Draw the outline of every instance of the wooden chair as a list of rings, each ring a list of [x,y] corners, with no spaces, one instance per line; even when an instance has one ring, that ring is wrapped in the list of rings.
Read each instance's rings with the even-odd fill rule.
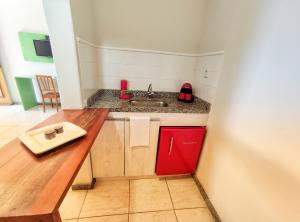
[[[43,107],[43,112],[45,112],[45,99],[50,99],[51,105],[53,109],[53,101],[51,100],[55,99],[56,107],[57,112],[58,112],[59,106],[58,101],[60,97],[60,95],[58,91],[56,90],[52,76],[46,75],[36,75],[37,82],[38,84],[42,99]]]

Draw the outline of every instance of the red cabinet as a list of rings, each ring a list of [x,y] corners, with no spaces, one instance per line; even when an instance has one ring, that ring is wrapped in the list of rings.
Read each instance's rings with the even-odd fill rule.
[[[161,127],[156,168],[156,175],[168,175],[185,174],[189,174],[193,173],[196,169],[198,160],[202,146],[206,131],[206,127]]]

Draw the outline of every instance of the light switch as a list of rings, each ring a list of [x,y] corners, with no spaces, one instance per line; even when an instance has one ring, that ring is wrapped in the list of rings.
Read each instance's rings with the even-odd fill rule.
[[[209,70],[205,69],[204,74],[204,78],[207,79],[208,77],[208,71]]]

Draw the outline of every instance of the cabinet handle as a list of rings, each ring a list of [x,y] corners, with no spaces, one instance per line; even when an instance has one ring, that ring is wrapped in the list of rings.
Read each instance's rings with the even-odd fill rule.
[[[169,150],[169,157],[171,155],[173,147],[173,143],[174,139],[172,136],[171,139]]]

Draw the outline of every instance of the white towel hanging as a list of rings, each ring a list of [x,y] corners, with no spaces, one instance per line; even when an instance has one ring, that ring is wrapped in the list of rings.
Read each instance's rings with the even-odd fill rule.
[[[130,117],[130,147],[145,146],[149,146],[150,140],[150,117],[138,116],[132,116],[134,117]]]

